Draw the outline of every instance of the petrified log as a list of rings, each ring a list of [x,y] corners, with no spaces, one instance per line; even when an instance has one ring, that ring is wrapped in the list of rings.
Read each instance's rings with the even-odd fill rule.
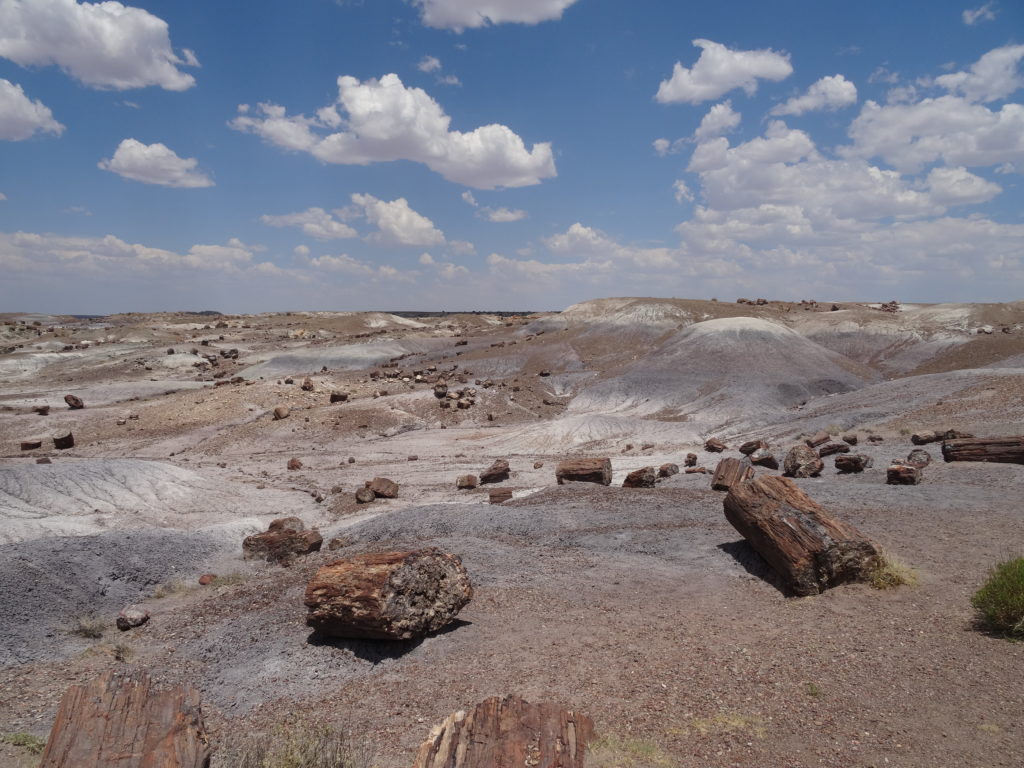
[[[752,466],[742,460],[735,458],[725,458],[720,461],[714,472],[711,483],[712,490],[728,491],[733,486],[749,480],[755,474]]]
[[[908,464],[894,463],[887,468],[887,484],[900,485],[915,485],[920,483],[922,473],[919,467]]]
[[[622,488],[651,488],[655,487],[657,477],[657,473],[654,468],[649,466],[630,472],[624,480]]]
[[[246,537],[242,544],[244,559],[261,559],[282,564],[289,564],[296,557],[320,550],[323,540],[318,530],[314,529],[307,531],[303,522],[298,517],[288,517],[272,521],[266,532]]]
[[[366,485],[374,494],[377,498],[397,498],[399,493],[399,485],[390,479],[381,477],[375,477],[372,481],[368,481]]]
[[[750,454],[748,457],[752,464],[765,467],[774,470],[779,468],[779,463],[771,451],[765,448],[759,448]]]
[[[562,484],[566,481],[583,482],[588,482],[606,485],[610,485],[612,478],[612,467],[610,458],[584,458],[582,459],[570,459],[561,462],[557,465],[555,475],[558,484]]]
[[[931,456],[925,449],[918,448],[911,451],[908,455],[905,463],[919,468],[923,468],[930,464],[932,460]]]
[[[911,437],[911,442],[915,445],[921,445],[937,441],[941,438],[938,432],[932,431],[923,431],[918,433],[914,433]]]
[[[499,504],[512,499],[513,495],[512,489],[508,488],[498,488],[489,491],[489,504]]]
[[[697,455],[693,453],[687,453],[684,462],[684,467],[695,467],[698,459]]]
[[[436,631],[451,622],[472,596],[473,592],[467,573],[459,557],[433,547],[421,550],[364,554],[331,563],[319,569],[307,586],[304,601],[308,609],[307,624],[323,634],[352,638],[408,639]]]
[[[479,482],[477,476],[470,474],[457,477],[456,485],[458,489],[475,489],[478,485]]]
[[[756,451],[769,448],[769,444],[765,441],[760,439],[748,441],[740,445],[739,450],[741,454],[749,456]]]
[[[824,465],[814,448],[804,445],[798,445],[791,449],[786,456],[784,462],[784,472],[787,476],[801,478],[816,477],[822,470]]]
[[[698,473],[702,474],[706,474],[707,472],[706,468],[702,467],[689,467],[684,470],[684,474],[694,474]]]
[[[851,450],[850,445],[842,442],[830,442],[820,447],[818,454],[820,458],[824,458],[830,455],[841,453],[846,453]]]
[[[84,408],[84,402],[78,397],[72,394],[68,394],[63,398],[70,409],[80,409]]]
[[[805,440],[807,446],[813,448],[828,442],[831,436],[825,431],[820,431]]]
[[[707,452],[724,452],[729,447],[723,442],[715,438],[710,438],[705,443],[704,447]]]
[[[69,430],[65,431],[59,432],[52,435],[54,446],[57,449],[63,450],[72,448],[75,444],[73,433]]]
[[[519,768],[524,765],[539,768],[584,768],[586,746],[594,734],[593,721],[588,717],[550,703],[532,704],[513,696],[487,698],[468,713],[460,710],[432,729],[428,738],[420,747],[413,768]]]
[[[679,466],[673,463],[667,463],[660,466],[658,470],[658,476],[661,478],[667,478],[679,473]]]
[[[942,451],[944,460],[948,462],[955,461],[973,461],[1024,464],[1024,436],[1010,436],[1006,437],[949,439],[943,442]]]
[[[873,461],[871,457],[865,454],[841,454],[836,456],[835,461],[835,467],[839,472],[848,473],[858,473],[872,466]]]
[[[938,430],[916,433],[911,436],[911,442],[916,445],[921,445],[933,442],[958,439],[969,439],[974,438],[973,434],[950,429],[946,430]]]
[[[483,471],[480,476],[480,480],[481,484],[492,483],[497,483],[509,479],[510,468],[509,463],[506,459],[497,459],[488,469]]]
[[[329,402],[333,404],[334,403],[344,402],[348,401],[349,397],[348,393],[344,392],[336,391],[332,391],[329,398]]]
[[[25,440],[20,441],[20,450],[24,451],[40,449],[43,442],[42,438],[30,438]]]
[[[864,580],[878,562],[879,554],[877,547],[854,527],[830,516],[827,511],[811,499],[791,479],[764,475],[747,482],[733,485],[724,501],[725,516],[750,544],[782,577],[793,592],[799,595],[813,595],[843,582]]]
[[[194,688],[176,687],[158,692],[151,690],[151,680],[145,672],[126,673],[109,671],[87,685],[73,685],[63,695],[39,768],[97,768],[115,765],[119,768],[208,768],[211,754],[201,715],[199,692]]]

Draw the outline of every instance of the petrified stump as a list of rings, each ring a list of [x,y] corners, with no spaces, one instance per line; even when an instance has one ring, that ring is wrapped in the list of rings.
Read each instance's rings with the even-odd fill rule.
[[[65,450],[74,447],[75,443],[73,433],[69,430],[52,434],[53,443],[55,448],[61,450]]]
[[[875,545],[854,527],[830,516],[827,511],[811,499],[792,480],[776,476],[760,476],[751,481],[734,485],[724,500],[725,517],[779,574],[793,592],[799,595],[813,595],[843,582],[864,580],[878,562],[879,553]]]
[[[804,440],[806,445],[811,448],[815,448],[818,446],[828,442],[830,438],[829,432],[821,431]]]
[[[594,725],[590,718],[550,703],[532,704],[513,696],[487,698],[468,713],[460,710],[432,729],[429,737],[420,747],[413,768],[520,768],[525,765],[534,768],[584,768],[586,747],[594,734]]]
[[[673,463],[667,463],[660,466],[658,470],[658,476],[661,478],[667,478],[679,473],[679,466]]]
[[[562,484],[566,481],[587,482],[610,485],[612,478],[612,467],[610,458],[585,458],[583,459],[570,459],[561,462],[557,465],[555,475],[558,484]]]
[[[697,455],[693,453],[687,453],[684,462],[684,467],[695,467],[698,459]]]
[[[323,634],[351,638],[408,639],[436,631],[451,622],[472,596],[473,592],[467,573],[458,557],[435,548],[421,550],[364,554],[331,563],[319,569],[306,588],[304,602],[308,609],[307,624]]]
[[[508,488],[497,488],[489,491],[489,504],[499,504],[512,499],[513,495],[512,489]]]
[[[835,467],[839,472],[848,473],[858,473],[872,466],[873,461],[871,457],[865,454],[851,454],[838,454],[835,459]]]
[[[623,488],[652,488],[656,486],[657,473],[653,467],[644,467],[628,474],[623,483]]]
[[[922,475],[920,468],[909,464],[895,463],[888,467],[887,472],[887,484],[898,485],[915,485],[920,483]]]
[[[804,445],[798,445],[791,449],[786,456],[784,462],[784,472],[788,477],[805,478],[817,476],[822,470],[824,465],[814,448]]]
[[[244,559],[261,559],[286,565],[299,556],[320,550],[322,543],[322,537],[317,529],[306,530],[303,522],[298,517],[288,517],[272,521],[266,532],[246,537],[242,544]]]
[[[830,455],[849,452],[851,449],[850,445],[842,442],[829,442],[819,448],[818,454],[820,458],[824,458]]]
[[[211,754],[201,715],[199,692],[194,688],[176,687],[158,692],[152,690],[149,676],[142,671],[131,674],[109,671],[87,685],[73,685],[64,693],[41,760],[40,768],[180,768],[208,768]]]
[[[510,468],[508,460],[503,459],[497,459],[490,467],[482,472],[480,476],[480,480],[481,484],[496,483],[509,479]]]
[[[712,490],[727,491],[733,486],[749,480],[754,474],[753,468],[742,460],[735,458],[726,458],[721,460],[714,471],[711,483]]]
[[[705,443],[704,447],[707,452],[723,452],[728,448],[725,443],[715,438],[710,438]]]
[[[81,409],[85,407],[82,399],[72,394],[68,394],[63,398],[70,409]]]
[[[464,475],[457,478],[456,485],[458,489],[475,489],[478,485],[478,480],[477,476],[470,474]]]
[[[375,497],[384,498],[397,498],[399,491],[399,485],[390,479],[381,477],[375,477],[372,481],[368,481],[366,486],[374,493]]]
[[[973,461],[1024,464],[1024,436],[1010,436],[1006,437],[948,439],[943,442],[942,449],[943,457],[946,462],[957,461]]]
[[[925,467],[932,462],[931,456],[925,449],[918,448],[911,451],[908,455],[905,463],[920,469]]]
[[[43,442],[42,438],[31,438],[20,441],[20,450],[24,451],[40,449]]]

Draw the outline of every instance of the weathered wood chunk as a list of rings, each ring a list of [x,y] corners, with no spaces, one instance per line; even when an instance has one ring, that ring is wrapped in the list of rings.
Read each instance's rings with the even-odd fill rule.
[[[784,472],[787,476],[799,478],[815,477],[820,474],[824,466],[816,451],[811,447],[804,445],[798,445],[791,449],[787,454],[784,461]]]
[[[658,470],[658,476],[661,478],[667,478],[679,473],[679,466],[673,463],[667,463],[660,466]]]
[[[759,450],[769,449],[769,445],[766,441],[758,439],[754,440],[748,441],[740,445],[739,452],[748,456]]]
[[[420,747],[413,768],[568,768],[584,768],[586,747],[594,735],[594,724],[590,718],[550,703],[532,704],[513,696],[487,698],[468,713],[461,711],[454,713],[432,729],[428,738]]]
[[[842,442],[829,442],[819,448],[818,454],[820,458],[824,458],[830,455],[841,453],[848,453],[851,449],[850,445]]]
[[[894,463],[887,468],[887,484],[896,485],[915,485],[920,483],[922,475],[920,468],[912,465],[900,463]]]
[[[82,399],[72,394],[68,394],[63,398],[70,409],[81,409],[85,407]]]
[[[725,517],[775,570],[796,595],[813,595],[844,582],[864,580],[876,565],[880,554],[876,546],[853,526],[836,519],[808,496],[791,480],[782,477],[764,475],[747,482],[733,485],[724,501]]]
[[[64,693],[40,763],[40,768],[181,768],[207,768],[212,754],[202,721],[199,691],[189,687],[175,687],[158,692],[153,690],[150,679],[145,672],[108,671],[87,685],[73,685]]]
[[[69,429],[52,435],[52,439],[55,449],[64,450],[74,447],[75,441],[73,434]]]
[[[829,433],[825,431],[820,431],[805,440],[806,445],[811,448],[816,448],[820,445],[827,443],[830,439]]]
[[[296,457],[293,457],[288,460],[287,465],[287,469],[293,471],[301,469],[303,465],[302,461]]]
[[[319,569],[307,586],[304,601],[308,609],[307,624],[322,634],[348,638],[411,639],[439,630],[451,622],[472,597],[473,591],[469,578],[459,557],[434,548],[420,550],[364,554],[331,563]]]
[[[859,473],[872,466],[873,462],[872,458],[865,454],[850,454],[838,454],[835,459],[835,467],[839,472],[846,473]]]
[[[943,457],[946,462],[957,461],[971,461],[1024,464],[1024,436],[1010,436],[1006,437],[978,438],[968,438],[948,439],[943,442],[942,449]]]
[[[922,469],[930,464],[932,460],[931,455],[925,450],[921,448],[918,448],[911,451],[908,455],[905,463],[918,468]]]
[[[940,429],[938,430],[917,432],[911,436],[911,442],[916,445],[922,445],[933,442],[960,439],[970,439],[975,437],[972,434],[950,429],[944,430]]]
[[[775,470],[779,468],[779,463],[771,451],[765,448],[759,448],[750,454],[748,457],[751,463],[755,465],[764,467]]]
[[[365,486],[356,490],[355,495],[356,502],[361,504],[368,503],[375,501],[376,497],[373,491],[368,487]]]
[[[282,420],[287,418],[290,414],[290,408],[286,405],[278,405],[273,410],[273,420]]]
[[[381,477],[377,477],[372,480],[367,482],[366,486],[374,493],[375,497],[382,498],[397,498],[399,493],[399,485],[390,479]]]
[[[20,441],[20,450],[24,451],[40,449],[43,442],[42,438],[31,438]]]
[[[457,489],[474,489],[478,486],[479,481],[476,475],[469,474],[457,477],[456,484]]]
[[[714,471],[711,483],[712,490],[727,491],[733,486],[746,481],[753,477],[754,473],[753,467],[743,460],[729,457],[721,460]]]
[[[260,559],[285,565],[290,564],[296,557],[320,550],[323,541],[318,529],[306,530],[303,522],[298,517],[288,517],[272,521],[266,532],[246,537],[242,544],[244,559]]]
[[[852,433],[850,434],[843,435],[842,440],[849,445],[854,446],[858,445],[859,439],[858,434]]]
[[[329,402],[333,404],[341,402],[347,402],[349,398],[349,394],[345,392],[337,391],[331,391],[329,398]]]
[[[704,444],[705,451],[712,452],[722,452],[728,449],[728,446],[723,442],[715,438],[710,438]]]
[[[622,488],[651,488],[655,487],[657,478],[657,473],[654,467],[649,466],[630,472],[623,481]]]
[[[557,465],[555,473],[557,484],[563,484],[567,481],[578,482],[587,482],[605,485],[610,485],[612,480],[612,466],[610,458],[583,458],[564,460]]]
[[[689,467],[684,470],[684,474],[695,474],[699,473],[702,474],[706,474],[707,472],[706,468],[702,467]]]
[[[509,461],[505,459],[497,459],[491,466],[480,474],[480,480],[481,484],[496,483],[509,479],[510,471]]]
[[[489,491],[489,504],[499,504],[512,499],[513,497],[513,491],[509,488],[497,488]]]
[[[684,467],[695,467],[698,459],[697,455],[693,453],[687,453],[684,460]]]

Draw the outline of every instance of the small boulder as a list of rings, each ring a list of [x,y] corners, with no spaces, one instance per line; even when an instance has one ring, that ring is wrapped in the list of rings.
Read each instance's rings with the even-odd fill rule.
[[[873,462],[872,458],[865,454],[850,454],[838,454],[835,459],[835,466],[836,470],[842,473],[859,473],[872,466]]]
[[[673,463],[667,463],[660,466],[658,470],[658,476],[662,478],[667,478],[679,473],[679,466]]]
[[[126,631],[144,624],[151,618],[149,612],[136,606],[129,606],[121,611],[116,620],[116,625],[119,630]]]
[[[458,489],[475,489],[479,483],[477,476],[472,474],[467,474],[457,478],[456,485]]]
[[[711,452],[716,452],[716,453],[725,451],[728,447],[725,443],[715,438],[710,438],[705,443],[704,447],[706,451]]]
[[[70,409],[81,409],[85,407],[82,399],[72,394],[68,394],[63,398]]]
[[[361,504],[373,502],[376,498],[376,496],[372,490],[368,487],[363,487],[356,490],[355,497],[356,501]]]
[[[853,446],[857,445],[859,440],[857,434],[852,433],[843,436],[842,440],[849,445]]]
[[[304,391],[311,392],[315,390],[315,386],[311,378],[307,376],[304,379],[301,385],[301,389]]]
[[[510,466],[508,460],[504,459],[497,459],[489,468],[480,474],[480,484],[497,483],[509,479],[510,473]]]
[[[287,418],[290,414],[290,408],[285,405],[278,405],[273,410],[273,416],[274,420],[282,420]]]
[[[920,469],[925,467],[931,463],[932,459],[931,455],[925,449],[918,448],[911,451],[908,455],[905,463]]]
[[[684,467],[695,467],[698,459],[697,455],[693,453],[687,453],[684,460]]]
[[[213,583],[217,577],[216,574],[211,573],[207,573],[199,576],[198,582],[201,586],[205,586],[209,585]]]
[[[623,488],[652,488],[656,486],[657,473],[654,467],[644,467],[628,474],[623,483]]]
[[[535,461],[533,465],[533,469],[538,469],[543,468],[544,464],[544,462],[540,461]]]
[[[399,485],[390,479],[382,477],[376,477],[365,485],[374,493],[375,497],[382,498],[397,498],[399,493]]]

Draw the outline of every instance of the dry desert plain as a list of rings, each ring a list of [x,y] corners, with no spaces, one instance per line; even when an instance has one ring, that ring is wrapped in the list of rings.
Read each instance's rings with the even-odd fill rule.
[[[278,724],[323,723],[345,729],[381,768],[407,768],[434,723],[493,694],[555,702],[593,717],[602,745],[587,765],[701,768],[945,768],[1024,765],[1024,645],[978,630],[969,601],[997,560],[1024,552],[1024,465],[944,461],[937,442],[919,485],[887,485],[886,467],[912,450],[911,433],[949,428],[981,436],[1024,435],[1024,304],[901,305],[623,299],[592,300],[559,312],[527,315],[300,312],[243,316],[173,313],[81,318],[20,314],[0,315],[0,729],[46,737],[64,690],[111,668],[146,669],[159,683],[197,686],[217,766],[229,766],[232,744]],[[916,571],[919,584],[886,590],[850,583],[811,597],[795,597],[724,517],[722,491],[711,490],[710,474],[673,474],[650,488],[622,488],[627,472],[696,457],[709,471],[747,440],[765,439],[777,457],[822,429],[836,438],[853,434],[874,465],[860,474],[839,474],[828,456],[820,476],[794,480],[814,500]],[[304,587],[320,565],[356,553],[430,546],[460,555],[476,591],[454,624],[413,641],[327,640],[305,624]],[[321,531],[324,547],[285,566],[242,558],[241,540],[287,515]],[[610,457],[613,484],[555,483],[558,462],[578,457]],[[483,472],[495,459],[508,459],[511,477],[498,484],[459,490],[456,478]],[[399,496],[358,505],[354,492],[375,476],[398,482]],[[113,621],[128,604],[150,611],[148,624],[120,633]],[[29,766],[35,758],[4,743],[0,765]],[[511,501],[488,504],[493,488],[511,488]],[[57,450],[51,438],[69,431],[75,447]],[[703,448],[711,436],[729,446],[719,455]],[[100,638],[73,631],[96,620]],[[440,378],[457,398],[435,396]],[[206,572],[221,577],[208,587],[196,582]],[[85,408],[68,408],[67,394],[81,398]]]

